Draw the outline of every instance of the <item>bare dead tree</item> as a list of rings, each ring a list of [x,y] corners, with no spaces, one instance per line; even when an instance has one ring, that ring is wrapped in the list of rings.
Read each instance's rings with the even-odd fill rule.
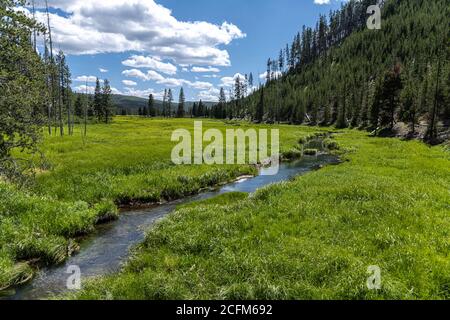
[[[54,109],[55,103],[56,105],[55,96],[55,70],[53,51],[53,47],[52,34],[50,20],[49,9],[48,4],[48,0],[45,0],[46,11],[47,19],[47,29],[49,37],[50,53],[50,84],[51,108],[53,112],[54,116],[55,130],[55,135],[56,133],[56,113]]]
[[[84,137],[86,137],[87,133],[87,125],[88,107],[88,83],[86,79],[85,89],[86,97],[85,101],[84,116]]]
[[[33,42],[34,50],[36,53],[37,47],[37,41],[36,28],[33,28]],[[35,22],[35,0],[32,0],[32,11],[33,19]]]
[[[58,117],[60,133],[60,136],[64,136],[64,126],[62,116],[63,95],[64,85],[64,77],[63,64],[61,52],[60,52],[58,56],[59,58],[59,70],[58,91]]]
[[[52,111],[52,106],[49,94],[51,93],[51,85],[49,77],[49,70],[48,66],[49,62],[47,48],[47,40],[46,33],[45,31],[43,35],[44,37],[45,54],[44,69],[45,67],[46,83],[47,93],[46,98],[48,122],[48,132],[50,136],[52,133],[52,125],[51,121]]]

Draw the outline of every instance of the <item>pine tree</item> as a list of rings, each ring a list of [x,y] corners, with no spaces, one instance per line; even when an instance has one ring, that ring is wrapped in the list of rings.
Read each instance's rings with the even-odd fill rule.
[[[318,55],[322,55],[326,52],[327,48],[327,40],[328,26],[325,15],[321,15],[320,17],[318,33]]]
[[[226,117],[226,96],[223,87],[220,88],[219,102],[218,106],[219,110],[218,114],[218,118],[225,119]]]
[[[336,127],[340,129],[349,127],[348,126],[347,115],[347,100],[346,102],[347,96],[347,88],[346,84],[344,84],[344,88],[342,93],[341,96],[340,102],[338,106],[338,111],[337,118]]]
[[[383,91],[382,93],[383,87],[383,83],[381,79],[378,79],[376,84],[375,86],[374,95],[370,110],[370,128],[372,129],[376,129],[376,131],[379,127],[380,121],[380,112],[381,106],[383,99]]]
[[[433,105],[429,113],[428,126],[426,136],[426,140],[433,142],[436,140],[438,132],[437,125],[439,113],[439,109],[440,103],[444,100],[443,95],[440,89],[441,65],[441,57],[439,56],[438,60],[436,73],[435,80],[435,90],[433,102]]]
[[[194,118],[198,117],[198,109],[197,104],[198,103],[194,102],[192,110],[192,115]]]
[[[46,71],[48,78],[49,82],[47,87],[49,91],[48,112],[48,125],[49,135],[51,135],[51,118],[53,113],[54,117],[54,121],[56,126],[56,95],[57,91],[56,85],[57,79],[57,65],[56,67],[53,51],[52,30],[50,22],[50,18],[48,2],[49,1],[45,0],[47,23],[48,40],[49,48],[47,46],[47,42],[45,42],[45,48],[48,59],[46,66]],[[23,5],[23,1],[19,1],[18,5]],[[44,30],[44,39],[46,34]],[[56,132],[56,127],[55,125],[55,134]]]
[[[57,115],[59,125],[60,133],[61,137],[62,136],[64,135],[63,112],[63,99],[65,87],[64,80],[65,80],[64,73],[64,63],[65,65],[64,58],[65,60],[64,54],[60,51],[59,51],[56,57],[56,64],[58,76],[57,90],[58,102],[58,117]]]
[[[104,115],[103,111],[104,111],[103,107],[102,90],[100,83],[100,81],[97,77],[96,81],[96,85],[94,93],[94,97],[93,106],[94,112],[99,122],[101,121]]]
[[[409,78],[405,87],[402,93],[402,97],[401,97],[403,113],[402,118],[410,124],[412,137],[416,135],[416,127],[418,120],[418,110],[417,106],[418,102],[414,86],[414,80],[411,78]]]
[[[102,109],[102,115],[104,116],[104,120],[107,125],[111,120],[113,115],[113,108],[111,100],[112,91],[110,85],[109,80],[105,78],[104,83],[102,89],[101,97]]]
[[[9,178],[25,178],[21,174],[31,163],[24,159],[18,159],[14,149],[21,149],[22,155],[37,153],[38,145],[44,123],[42,108],[46,103],[46,85],[45,80],[48,75],[44,61],[40,58],[34,49],[31,38],[32,34],[30,30],[38,29],[42,33],[45,29],[32,18],[16,10],[16,6],[25,5],[24,1],[2,1],[0,8],[0,119],[0,176],[5,176]]]
[[[264,88],[262,88],[261,91],[260,95],[260,99],[257,105],[256,109],[256,113],[255,117],[256,119],[259,123],[263,122],[264,112]]]
[[[330,124],[331,120],[331,103],[327,103],[325,107],[323,116],[323,120],[321,124],[321,125],[326,126]]]
[[[241,90],[242,94],[242,98],[245,98],[247,96],[248,92],[248,76],[249,75],[245,74],[244,79],[242,82],[242,88]]]
[[[251,93],[253,93],[254,81],[253,75],[251,71],[248,78],[248,86],[249,88]]]
[[[236,100],[240,100],[242,97],[242,86],[240,76],[237,76],[235,79],[234,93],[234,97]]]
[[[75,116],[79,117],[77,118],[82,118],[83,116],[83,106],[82,95],[80,94],[78,94],[75,101],[74,110]]]
[[[284,50],[280,50],[278,61],[278,65],[280,72],[283,72],[284,70],[285,65],[284,63],[284,59],[285,55],[283,51]]]
[[[171,89],[169,89],[167,93],[167,115],[169,118],[172,117],[172,106],[173,98],[173,94]]]
[[[381,92],[380,117],[380,126],[390,126],[390,130],[394,128],[395,120],[395,115],[400,103],[400,92],[403,86],[401,76],[401,68],[397,63],[394,67],[385,74],[382,84]]]
[[[185,113],[185,100],[184,89],[182,88],[180,89],[179,100],[177,113],[177,117],[179,118],[183,118]]]
[[[444,103],[443,101],[444,106],[444,110],[443,115],[444,125],[450,125],[450,66],[448,63],[446,67],[446,72],[444,72],[444,79],[445,79],[444,83],[444,87],[443,91],[444,95]]]
[[[154,117],[156,116],[156,112],[154,104],[154,98],[153,94],[151,94],[149,95],[148,104],[149,115],[150,117]]]
[[[198,104],[198,117],[204,117],[205,115],[205,110],[204,105],[201,99]]]
[[[291,57],[290,51],[289,44],[286,44],[285,53],[284,51],[285,55],[285,62],[286,72],[289,72],[291,70],[292,66],[290,64],[290,55]]]
[[[166,88],[164,91],[164,92],[162,108],[163,117],[167,117],[168,116],[167,113],[167,95],[168,93]]]

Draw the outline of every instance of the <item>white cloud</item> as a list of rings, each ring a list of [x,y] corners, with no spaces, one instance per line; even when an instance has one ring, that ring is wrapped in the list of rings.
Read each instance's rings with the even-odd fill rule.
[[[191,70],[192,72],[197,73],[205,73],[212,72],[216,73],[220,72],[220,69],[213,67],[209,66],[211,67],[204,68],[206,67],[193,67]]]
[[[176,66],[170,63],[163,63],[160,59],[156,57],[134,55],[122,62],[123,65],[134,68],[146,68],[151,69],[170,75],[176,74],[177,70]]]
[[[122,93],[123,95],[132,96],[143,98],[148,98],[150,94],[153,94],[154,98],[157,99],[162,100],[164,93],[163,91],[159,92],[157,92],[153,89],[152,88],[141,90],[136,89],[127,87],[126,89],[125,87],[125,92]]]
[[[208,82],[197,81],[195,82],[189,82],[188,85],[189,86],[193,88],[201,90],[208,89],[212,88],[213,86],[212,84]]]
[[[101,68],[99,68],[99,71],[102,73],[107,73],[109,70]]]
[[[150,80],[157,81],[163,81],[165,78],[161,75],[155,71],[151,70],[150,70],[146,73],[142,72],[141,70],[135,69],[129,69],[131,70],[126,70],[122,72],[123,75],[127,77],[131,77],[140,79],[144,81],[152,81]]]
[[[111,86],[111,90],[112,94],[121,95],[123,94],[121,91],[116,88],[112,87]]]
[[[227,87],[231,87],[234,86],[236,79],[236,78],[245,79],[245,75],[239,74],[241,73],[236,73],[234,76],[230,77],[225,77],[221,78],[221,86]]]
[[[314,0],[314,3],[319,5],[330,4],[331,0]],[[340,1],[344,1],[344,2],[348,0],[333,0],[336,2]],[[356,0],[359,1],[361,0]]]
[[[200,91],[197,96],[197,100],[208,101],[213,102],[217,102],[219,99],[220,90],[216,88],[211,88],[208,90]]]
[[[87,83],[85,82],[91,83],[95,83],[97,79],[97,77],[95,76],[88,76],[82,75],[84,76],[79,76],[73,79],[73,81],[78,82],[82,82]],[[99,79],[100,83],[103,83],[103,80]]]
[[[122,72],[123,76],[132,77],[140,79],[144,81],[154,81],[158,84],[167,86],[172,87],[176,87],[187,86],[195,89],[204,90],[209,89],[214,86],[208,82],[197,81],[193,82],[188,80],[183,79],[171,78],[166,78],[161,75],[155,71],[151,70],[145,73],[140,70],[136,69],[132,69],[130,70],[126,70]]]
[[[230,44],[233,40],[242,38],[246,36],[236,25],[226,22],[218,25],[202,21],[187,22],[177,20],[170,10],[152,0],[112,0],[108,1],[88,0],[49,0],[50,7],[61,9],[66,14],[60,15],[54,12],[50,14],[51,23],[53,28],[54,40],[67,54],[91,54],[133,51],[143,52],[173,60],[178,64],[190,64],[220,66],[227,66],[231,64],[228,52],[219,46]],[[38,11],[37,18],[42,22],[46,21],[45,11]]]
[[[137,83],[133,81],[129,80],[123,80],[122,83],[126,86],[130,87],[135,86],[137,86]]]

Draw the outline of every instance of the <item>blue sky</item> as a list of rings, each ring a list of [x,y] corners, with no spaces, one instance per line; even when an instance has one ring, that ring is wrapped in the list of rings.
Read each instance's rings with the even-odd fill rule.
[[[95,77],[109,79],[116,92],[143,97],[152,92],[158,99],[165,88],[172,88],[176,100],[181,85],[185,89],[187,100],[212,100],[216,98],[220,87],[229,85],[236,74],[253,73],[257,85],[260,75],[265,71],[267,58],[277,56],[280,48],[291,42],[294,35],[304,25],[313,26],[321,13],[326,13],[340,6],[340,1],[335,0],[322,4],[314,3],[328,1],[320,0],[123,0],[112,0],[101,3],[95,0],[49,0],[52,10],[51,18],[56,48],[61,48],[67,53],[73,80],[73,87],[82,91],[87,80],[90,91]],[[45,18],[41,12],[37,19]]]

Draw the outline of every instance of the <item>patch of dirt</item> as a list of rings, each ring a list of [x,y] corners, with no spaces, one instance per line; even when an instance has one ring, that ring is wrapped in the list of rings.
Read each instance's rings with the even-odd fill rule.
[[[411,126],[403,122],[396,123],[392,132],[392,136],[407,139],[413,139],[424,140],[427,132],[428,126],[426,120],[422,120],[415,126],[415,131],[413,134]],[[441,122],[438,125],[438,137],[434,144],[440,144],[450,140],[450,127]]]

